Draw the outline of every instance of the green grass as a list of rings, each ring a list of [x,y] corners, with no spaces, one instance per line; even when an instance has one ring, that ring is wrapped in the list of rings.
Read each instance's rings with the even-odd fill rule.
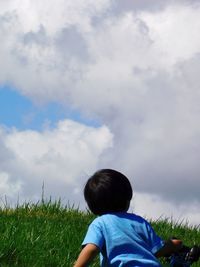
[[[23,267],[68,267],[72,266],[80,251],[80,245],[89,224],[95,217],[89,213],[82,212],[74,208],[66,208],[61,205],[60,201],[54,202],[51,201],[47,202],[42,201],[42,202],[35,204],[26,204],[13,208],[5,207],[0,209],[0,266],[5,267],[18,266]],[[200,244],[200,229],[196,227],[191,227],[182,224],[172,222],[168,220],[160,220],[156,222],[151,222],[156,231],[162,238],[167,239],[172,236],[178,237],[184,240],[186,245],[192,246],[194,243]],[[99,266],[99,260],[97,259],[92,266]],[[193,265],[195,267],[200,266],[200,260],[198,263]]]

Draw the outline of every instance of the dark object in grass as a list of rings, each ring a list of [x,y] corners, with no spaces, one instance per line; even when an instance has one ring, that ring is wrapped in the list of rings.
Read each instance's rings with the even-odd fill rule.
[[[195,262],[199,260],[200,256],[200,246],[194,245],[194,246],[190,248],[191,247],[183,246],[183,247],[180,252],[176,253],[169,257],[170,267],[188,267]]]

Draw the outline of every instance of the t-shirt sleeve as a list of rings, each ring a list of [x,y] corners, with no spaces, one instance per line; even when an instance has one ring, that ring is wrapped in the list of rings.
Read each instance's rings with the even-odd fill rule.
[[[149,241],[147,241],[150,248],[153,254],[154,254],[158,251],[163,247],[165,242],[158,236],[152,227],[147,221],[146,223],[147,239]]]
[[[85,246],[87,244],[93,244],[97,246],[101,250],[104,244],[104,239],[101,229],[99,225],[95,224],[95,222],[92,222],[89,227],[85,237],[82,243],[82,246]]]

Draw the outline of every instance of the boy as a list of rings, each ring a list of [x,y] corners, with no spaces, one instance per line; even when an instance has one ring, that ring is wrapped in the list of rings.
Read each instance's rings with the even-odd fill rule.
[[[164,242],[154,231],[148,222],[141,217],[127,212],[129,207],[132,196],[132,188],[128,178],[121,173],[111,169],[103,169],[96,172],[87,182],[84,189],[84,196],[89,208],[94,214],[99,215],[90,225],[84,240],[82,244],[83,248],[74,266],[75,267],[87,267],[99,252],[100,254],[101,262],[101,266],[109,266],[120,267],[124,266],[129,267],[143,267],[147,266],[156,267],[160,267],[161,265],[157,258],[170,255],[178,251],[182,248],[182,244],[181,240],[171,240]]]

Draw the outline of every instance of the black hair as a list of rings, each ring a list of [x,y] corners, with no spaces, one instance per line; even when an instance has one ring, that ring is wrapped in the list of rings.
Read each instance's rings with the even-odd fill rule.
[[[89,208],[94,214],[99,215],[112,212],[120,212],[127,211],[129,206],[130,201],[132,197],[132,188],[130,183],[127,177],[121,173],[115,170],[109,169],[101,169],[93,174],[88,180],[85,186],[84,191],[84,196]]]

